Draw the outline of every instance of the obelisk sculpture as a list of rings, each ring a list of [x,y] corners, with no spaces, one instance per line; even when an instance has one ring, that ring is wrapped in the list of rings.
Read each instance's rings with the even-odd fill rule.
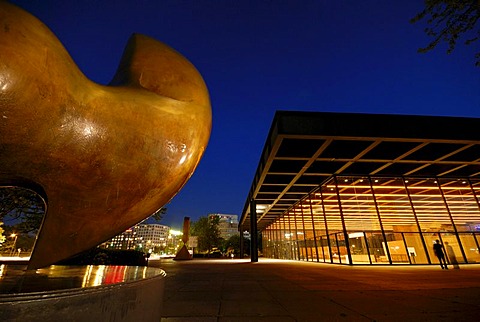
[[[193,258],[191,254],[189,253],[188,249],[188,245],[190,230],[190,218],[188,217],[184,217],[183,228],[183,233],[182,237],[183,245],[176,255],[174,259],[177,260],[189,260]]]

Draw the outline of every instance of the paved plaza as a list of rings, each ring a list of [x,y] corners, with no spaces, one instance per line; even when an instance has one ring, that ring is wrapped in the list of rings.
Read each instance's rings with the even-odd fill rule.
[[[257,263],[252,263],[248,260],[211,259],[207,260],[176,261],[170,260],[151,261],[149,266],[162,267],[167,273],[163,308],[162,321],[368,321],[480,321],[480,265],[464,265],[457,269],[442,270],[439,266],[344,266],[328,264],[262,259]]]

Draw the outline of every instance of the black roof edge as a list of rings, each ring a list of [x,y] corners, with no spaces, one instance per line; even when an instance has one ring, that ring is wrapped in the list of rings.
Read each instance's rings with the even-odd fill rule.
[[[437,116],[394,114],[354,113],[332,112],[300,111],[276,110],[260,158],[239,222],[239,232],[242,228],[242,224],[245,220],[245,215],[253,195],[253,191],[258,181],[269,153],[268,151],[279,134],[339,136],[356,137],[360,136],[367,137],[418,138],[427,139],[462,140],[480,140],[480,118],[448,116]]]

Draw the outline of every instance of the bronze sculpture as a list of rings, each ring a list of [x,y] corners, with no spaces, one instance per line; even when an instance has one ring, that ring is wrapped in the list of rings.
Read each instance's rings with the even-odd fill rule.
[[[109,86],[102,86],[91,81],[81,72],[58,39],[42,22],[20,8],[5,2],[0,3],[0,186],[10,185],[27,187],[34,190],[46,199],[47,209],[29,264],[30,269],[47,266],[95,246],[146,218],[169,201],[182,187],[193,173],[207,145],[211,128],[211,110],[207,88],[201,76],[192,64],[171,48],[146,36],[135,34],[129,40],[115,76]]]

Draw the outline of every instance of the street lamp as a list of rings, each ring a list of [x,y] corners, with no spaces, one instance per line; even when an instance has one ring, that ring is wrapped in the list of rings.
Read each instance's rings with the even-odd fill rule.
[[[16,242],[18,237],[18,234],[13,233],[9,236],[15,239],[14,240],[11,253],[10,256],[14,256],[13,255],[15,251]]]

